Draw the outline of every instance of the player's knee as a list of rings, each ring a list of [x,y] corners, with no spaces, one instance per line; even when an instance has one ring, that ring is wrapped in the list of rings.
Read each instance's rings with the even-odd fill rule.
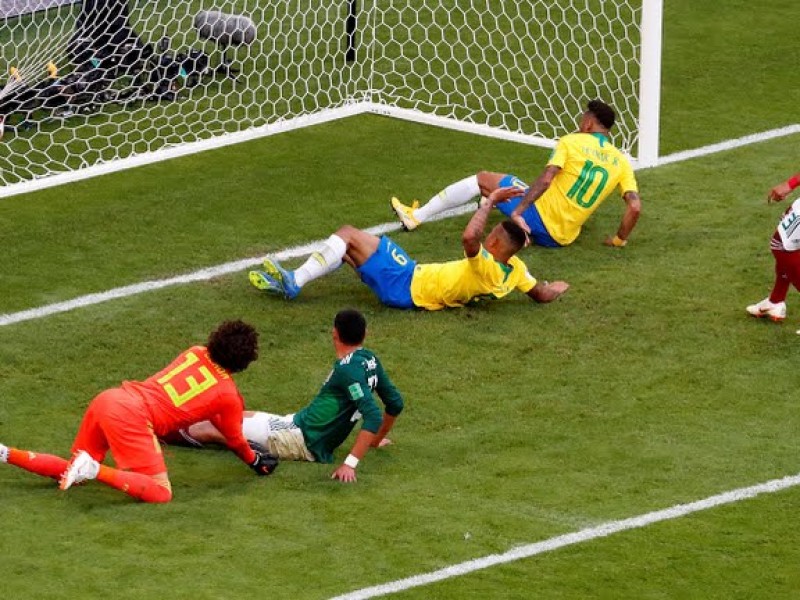
[[[504,175],[500,173],[485,171],[481,171],[477,173],[477,181],[481,191],[482,195],[486,196],[496,189]]]
[[[337,230],[335,234],[348,244],[353,238],[353,237],[357,236],[360,230],[350,225],[344,225]]]
[[[145,489],[140,497],[141,500],[148,503],[167,503],[171,501],[172,497],[172,490],[170,481],[165,476],[156,476],[152,478],[152,484]]]

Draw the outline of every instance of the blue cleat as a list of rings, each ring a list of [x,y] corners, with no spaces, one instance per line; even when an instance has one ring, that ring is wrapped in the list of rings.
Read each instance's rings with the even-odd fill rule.
[[[254,271],[250,273],[250,281],[256,287],[271,293],[279,294],[290,300],[295,298],[299,295],[301,288],[295,283],[295,279],[293,271],[285,269],[276,261],[267,258],[263,263],[264,271]]]
[[[258,289],[273,295],[284,296],[284,292],[283,287],[280,282],[276,280],[266,273],[262,271],[250,271],[248,276],[251,284]]]

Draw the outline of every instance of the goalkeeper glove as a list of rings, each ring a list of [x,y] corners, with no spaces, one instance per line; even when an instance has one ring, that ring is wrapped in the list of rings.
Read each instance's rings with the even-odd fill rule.
[[[269,453],[262,445],[252,441],[248,441],[248,444],[255,453],[255,459],[250,465],[257,475],[262,476],[270,475],[277,467],[279,462],[277,457]]]

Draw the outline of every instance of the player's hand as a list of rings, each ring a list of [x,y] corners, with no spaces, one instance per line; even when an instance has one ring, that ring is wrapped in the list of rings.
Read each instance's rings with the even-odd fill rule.
[[[342,464],[335,470],[331,477],[332,479],[340,481],[346,483],[351,483],[356,482],[356,473],[355,469],[347,465]]]
[[[394,443],[388,438],[384,437],[376,444],[372,444],[371,447],[380,448],[382,448],[389,445],[391,445]]]
[[[254,460],[250,465],[257,475],[262,476],[266,476],[271,474],[277,468],[279,461],[277,457],[269,453],[262,445],[252,441],[247,442],[256,455]]]
[[[792,190],[787,182],[784,182],[771,189],[768,195],[768,203],[774,202],[778,202],[784,200],[789,194]]]
[[[531,234],[530,228],[521,215],[517,214],[512,214],[511,219],[529,235]]]
[[[491,202],[493,206],[499,203],[504,202],[512,198],[524,195],[525,191],[519,187],[509,186],[508,187],[498,188],[491,192],[487,198],[489,202]]]

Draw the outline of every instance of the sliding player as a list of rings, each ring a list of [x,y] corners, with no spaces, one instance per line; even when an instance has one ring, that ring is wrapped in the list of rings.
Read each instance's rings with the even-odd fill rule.
[[[244,404],[231,375],[246,369],[257,357],[258,345],[256,329],[241,321],[226,321],[209,336],[207,346],[194,346],[183,352],[166,368],[142,382],[126,381],[119,388],[107,390],[95,397],[88,407],[72,447],[73,457],[69,462],[61,457],[25,451],[0,445],[0,460],[40,475],[58,479],[62,491],[84,481],[94,479],[145,502],[163,503],[171,501],[172,491],[163,456],[156,436],[209,419],[220,432],[227,446],[259,475],[271,474],[277,464],[276,459],[258,447],[253,448],[243,436],[241,427]],[[118,468],[100,464],[109,449]]]
[[[337,359],[329,376],[316,396],[309,405],[296,413],[283,416],[262,412],[246,412],[242,427],[245,437],[265,447],[281,460],[300,460],[333,463],[333,453],[347,438],[359,419],[364,420],[354,445],[344,462],[334,471],[332,478],[345,482],[356,482],[355,468],[370,447],[381,447],[390,443],[386,437],[404,406],[403,398],[389,378],[376,355],[362,346],[366,333],[365,317],[355,309],[339,311],[335,318],[332,336]],[[201,447],[206,444],[224,444],[225,438],[212,422],[205,421],[173,433],[162,438],[168,443]],[[377,393],[386,408],[383,414],[375,400],[373,392]]]
[[[790,284],[800,291],[800,199],[796,199],[785,211],[770,241],[771,250],[775,259],[775,272],[776,276],[772,291],[768,297],[758,303],[745,307],[748,313],[756,317],[767,317],[776,322],[782,322],[786,316],[786,300]],[[778,202],[783,200],[796,188],[800,185],[800,173],[797,173],[784,182],[773,187],[768,194],[768,202]]]
[[[579,132],[561,137],[543,173],[529,186],[513,175],[483,171],[450,185],[420,208],[416,202],[410,207],[393,198],[392,205],[405,229],[411,230],[440,212],[466,203],[480,194],[485,197],[500,187],[515,186],[521,190],[520,196],[497,204],[499,210],[513,219],[528,232],[533,243],[547,247],[559,247],[569,245],[579,236],[582,226],[615,188],[619,189],[626,204],[626,209],[616,235],[605,240],[606,245],[620,247],[625,245],[639,218],[641,206],[637,183],[629,160],[609,142],[609,131],[614,124],[616,116],[612,108],[598,99],[589,102],[579,124]]]
[[[380,238],[350,226],[344,226],[333,235],[299,268],[293,271],[286,270],[278,262],[269,259],[264,262],[265,271],[250,271],[249,278],[254,287],[293,300],[307,283],[335,270],[344,261],[351,265],[385,305],[396,308],[437,310],[447,307],[460,307],[480,298],[501,298],[516,289],[540,303],[552,302],[568,289],[568,284],[562,281],[552,283],[538,282],[528,271],[524,263],[515,254],[526,244],[526,233],[510,219],[500,223],[482,240],[488,217],[494,203],[501,202],[520,193],[515,187],[495,189],[472,217],[462,235],[465,259],[435,264],[417,264],[398,246],[386,236]]]

